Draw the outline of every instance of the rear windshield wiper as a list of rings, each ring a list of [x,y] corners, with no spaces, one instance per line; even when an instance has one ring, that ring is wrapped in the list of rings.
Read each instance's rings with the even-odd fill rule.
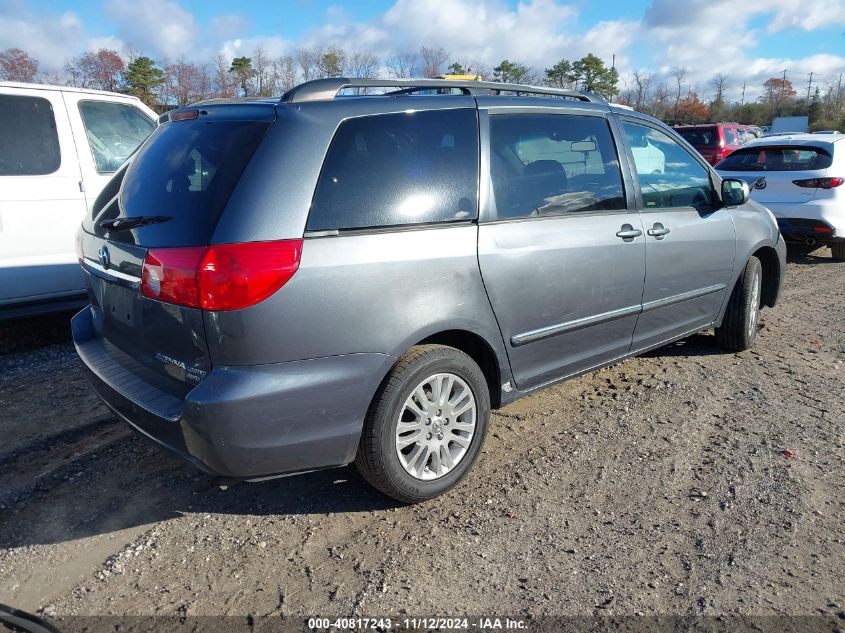
[[[112,230],[126,230],[152,224],[162,223],[171,220],[172,216],[153,215],[155,216],[138,216],[117,218],[101,221],[97,226]]]

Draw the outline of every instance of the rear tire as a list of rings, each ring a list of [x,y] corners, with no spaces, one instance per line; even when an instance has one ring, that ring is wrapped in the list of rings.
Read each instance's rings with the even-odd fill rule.
[[[760,261],[752,255],[748,261],[744,270],[737,281],[729,301],[721,327],[715,328],[716,342],[722,349],[735,352],[744,351],[752,347],[756,338],[761,306],[762,274],[762,267]]]
[[[830,245],[832,256],[833,261],[845,261],[845,241],[837,242]]]
[[[383,493],[403,503],[418,503],[442,494],[459,483],[471,468],[485,439],[490,409],[489,389],[484,374],[472,358],[457,349],[440,345],[422,345],[414,347],[402,356],[382,383],[371,404],[364,425],[355,463],[365,480]]]

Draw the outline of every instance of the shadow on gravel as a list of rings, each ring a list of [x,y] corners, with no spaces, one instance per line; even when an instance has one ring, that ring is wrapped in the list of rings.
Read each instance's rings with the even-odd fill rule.
[[[819,248],[809,252],[804,251],[790,246],[787,251],[787,265],[808,265],[831,264],[837,264],[841,263],[834,260],[830,257],[830,252],[828,248]]]
[[[680,357],[724,355],[726,352],[717,346],[713,335],[700,333],[643,354],[642,356],[648,358],[673,357]]]
[[[7,354],[27,351],[71,340],[70,321],[75,311],[47,315],[23,318],[5,321],[0,321],[0,354]]]
[[[378,493],[363,481],[354,467],[349,466],[256,483],[240,482],[222,490],[215,479],[197,472],[191,466],[151,445],[143,438],[130,436],[71,466],[54,481],[44,482],[27,498],[0,508],[0,548],[60,543],[165,521],[188,514],[214,514],[239,515],[243,517],[321,514],[378,511],[396,507],[400,504]]]

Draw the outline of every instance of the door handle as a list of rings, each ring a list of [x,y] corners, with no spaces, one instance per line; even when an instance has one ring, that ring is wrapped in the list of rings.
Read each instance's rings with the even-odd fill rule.
[[[663,239],[666,234],[670,233],[670,229],[666,228],[660,222],[656,222],[652,228],[647,231],[647,234],[654,237],[659,240]]]
[[[626,241],[632,241],[633,239],[642,235],[642,231],[636,229],[630,224],[625,223],[621,228],[621,230],[616,233],[616,236]]]

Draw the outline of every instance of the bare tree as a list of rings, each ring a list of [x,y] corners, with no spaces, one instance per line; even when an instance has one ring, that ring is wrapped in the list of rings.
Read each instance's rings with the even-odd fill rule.
[[[278,92],[283,93],[295,86],[298,82],[298,76],[296,60],[290,54],[276,59],[273,63],[274,74],[276,78]]]
[[[724,99],[728,84],[729,77],[724,74],[719,74],[710,79],[710,84],[713,88],[714,92],[714,97],[713,102],[719,104],[724,104]]]
[[[439,46],[421,46],[420,55],[422,59],[422,72],[424,77],[432,78],[441,74],[441,69],[448,59],[448,54],[445,49]]]
[[[397,78],[407,78],[412,77],[417,74],[417,70],[419,63],[419,57],[415,52],[398,54],[386,60],[385,64],[390,75]]]
[[[642,71],[638,71],[633,74],[634,86],[633,103],[630,104],[635,110],[640,111],[644,108],[647,102],[652,79],[650,74]]]
[[[4,80],[22,82],[33,82],[38,72],[39,61],[21,49],[17,48],[10,48],[0,52],[0,79]]]
[[[116,51],[107,49],[101,49],[96,52],[86,52],[71,59],[64,67],[70,78],[72,85],[83,88],[92,88],[110,91],[115,91],[120,88],[122,81],[122,74],[124,70],[124,62]]]
[[[674,67],[671,72],[676,81],[677,89],[674,107],[673,123],[676,123],[678,118],[679,107],[682,91],[682,85],[687,73],[687,68]]]
[[[253,66],[255,73],[254,79],[256,83],[254,93],[260,96],[268,96],[272,93],[268,91],[267,83],[270,79],[269,74],[272,69],[272,64],[263,47],[259,46],[253,52],[252,56]]]
[[[349,76],[363,78],[370,78],[375,77],[377,72],[379,63],[377,58],[370,53],[355,51],[349,55],[346,64]]]
[[[308,81],[317,78],[318,72],[317,64],[313,52],[306,49],[302,49],[297,52],[295,56],[303,81]]]
[[[232,97],[237,95],[238,87],[237,79],[233,75],[229,73],[230,64],[225,59],[222,55],[218,55],[215,60],[215,84],[214,95],[220,97]]]
[[[206,69],[179,58],[176,62],[164,64],[164,71],[165,76],[164,91],[164,103],[173,103],[180,107],[211,95],[211,82]]]

